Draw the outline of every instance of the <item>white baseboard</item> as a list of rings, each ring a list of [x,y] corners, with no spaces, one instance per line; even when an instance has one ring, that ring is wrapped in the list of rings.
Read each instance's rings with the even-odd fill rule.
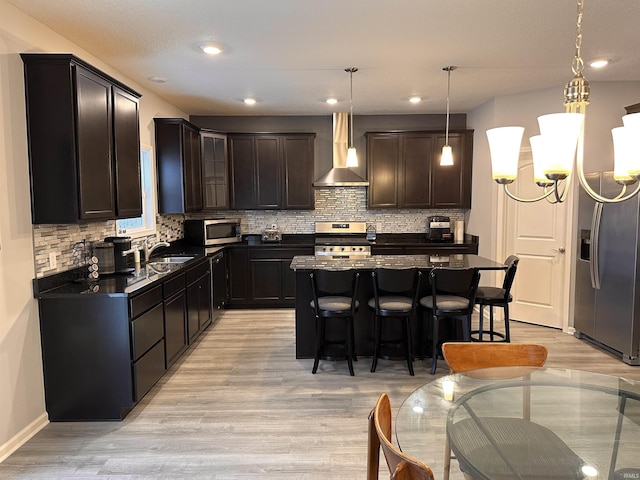
[[[48,415],[45,411],[37,418],[4,444],[0,446],[0,463],[1,463],[36,434],[49,423]]]

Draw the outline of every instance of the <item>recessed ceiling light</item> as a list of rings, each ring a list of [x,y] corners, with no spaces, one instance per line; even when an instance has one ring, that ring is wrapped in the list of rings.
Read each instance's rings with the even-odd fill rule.
[[[152,77],[148,77],[148,80],[154,83],[165,83],[169,80],[165,77],[157,76],[150,76]]]
[[[595,60],[594,60],[589,63],[590,67],[595,68],[602,68],[608,65],[610,60],[606,59],[597,59]]]
[[[338,102],[338,100],[334,98],[328,98],[327,100],[326,98],[326,103],[332,105],[337,104]]]
[[[409,98],[410,103],[416,104],[421,102],[422,98],[418,96],[414,96]]]
[[[205,44],[200,46],[201,50],[205,53],[211,55],[216,55],[220,54],[223,50],[220,46],[212,44]]]
[[[246,98],[242,101],[246,104],[249,105],[254,105],[256,102],[257,101],[253,98]]]

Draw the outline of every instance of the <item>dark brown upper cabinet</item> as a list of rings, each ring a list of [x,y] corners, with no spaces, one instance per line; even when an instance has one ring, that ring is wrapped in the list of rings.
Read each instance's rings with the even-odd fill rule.
[[[169,214],[175,214],[201,211],[203,207],[202,184],[201,149],[199,128],[182,118],[154,118],[155,132],[158,196],[158,213]]]
[[[228,157],[227,154],[227,138],[225,134],[203,130],[200,131],[202,172],[203,196],[203,207],[205,210],[228,209],[229,203]]]
[[[231,207],[237,209],[314,209],[314,193],[312,188],[314,164],[314,134],[233,134],[228,136],[229,159],[231,176]]]
[[[450,132],[449,141],[454,153],[454,165],[446,167],[439,166],[440,152],[445,142],[444,132],[395,132],[367,133],[367,159],[369,183],[368,192],[368,208],[418,209],[441,208],[470,208],[471,204],[472,145],[473,139],[473,131]]]
[[[66,224],[84,221],[134,217],[142,214],[141,187],[140,183],[139,94],[123,84],[71,54],[21,54],[24,64],[27,123],[31,185],[32,223],[37,224]]]

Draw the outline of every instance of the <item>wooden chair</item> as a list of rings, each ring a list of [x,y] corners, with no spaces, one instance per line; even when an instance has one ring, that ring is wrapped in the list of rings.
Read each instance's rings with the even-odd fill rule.
[[[427,465],[403,453],[391,443],[392,422],[390,401],[387,394],[383,393],[379,398],[374,408],[369,415],[368,438],[367,480],[377,480],[379,469],[379,452],[381,446],[389,469],[391,480],[434,480],[433,472]]]
[[[547,357],[547,349],[544,345],[525,343],[487,343],[465,342],[447,342],[442,345],[442,350],[444,358],[452,372],[456,373],[476,369],[503,366],[541,367],[545,364]]]
[[[458,373],[462,372],[466,375],[474,377],[487,377],[483,372],[473,372],[477,369],[506,366],[524,367],[520,372],[511,372],[517,376],[525,374],[532,369],[541,367],[545,364],[548,352],[546,347],[540,344],[522,343],[487,343],[465,342],[447,342],[442,345],[442,350],[444,358],[453,373]],[[522,436],[526,438],[527,432],[531,425],[529,421],[530,417],[530,393],[527,387],[524,387],[523,398],[523,414],[522,421],[517,422],[515,426],[521,430]],[[445,454],[444,479],[448,480],[450,471],[450,461],[452,457],[449,441],[449,434],[447,434],[445,442]],[[548,435],[549,444],[556,445],[558,452],[565,452],[566,445],[554,435]],[[491,377],[495,378],[495,371]],[[518,419],[505,419],[513,421]]]

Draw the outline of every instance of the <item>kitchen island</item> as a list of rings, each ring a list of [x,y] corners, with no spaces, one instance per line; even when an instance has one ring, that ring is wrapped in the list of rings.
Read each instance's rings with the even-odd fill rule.
[[[503,270],[506,265],[476,255],[466,254],[452,254],[447,256],[441,255],[374,255],[362,258],[346,259],[327,259],[327,257],[305,256],[295,256],[289,267],[295,272],[296,282],[295,306],[296,310],[296,358],[313,358],[315,345],[315,319],[310,304],[313,296],[309,274],[313,269],[341,270],[346,269],[356,269],[360,274],[357,298],[361,306],[354,319],[356,354],[360,356],[372,356],[374,347],[373,332],[373,314],[367,306],[368,300],[373,297],[373,285],[370,273],[376,268],[390,268],[394,269],[419,268],[423,274],[420,290],[421,297],[431,292],[426,275],[434,267],[465,268],[475,268],[481,270]],[[343,335],[340,325],[327,322],[327,335],[329,339],[333,334],[337,337]],[[418,321],[414,318],[412,322],[412,336],[414,340],[414,351],[418,351]]]

